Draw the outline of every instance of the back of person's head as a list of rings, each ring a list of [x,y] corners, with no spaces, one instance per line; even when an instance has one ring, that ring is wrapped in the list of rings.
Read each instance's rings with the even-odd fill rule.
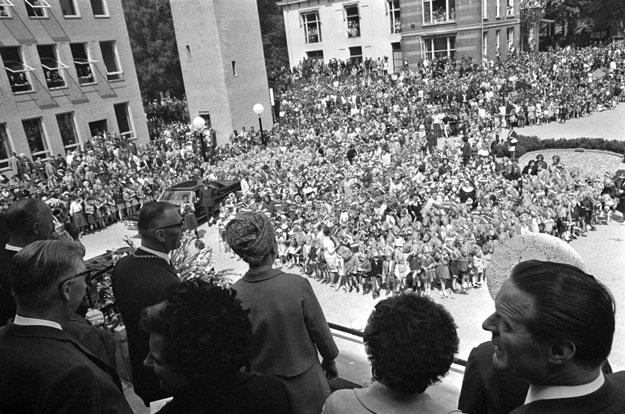
[[[275,230],[273,225],[267,216],[259,212],[240,213],[228,223],[225,228],[225,240],[235,253],[251,266],[258,266],[263,263],[268,254],[275,248],[276,242]]]
[[[162,225],[165,214],[168,210],[172,209],[177,210],[176,206],[170,203],[166,202],[152,201],[144,204],[139,213],[138,226],[139,233],[143,237],[149,236],[148,231],[156,228]]]
[[[26,306],[41,306],[49,303],[58,294],[59,284],[67,275],[75,272],[83,262],[82,257],[82,252],[78,246],[70,242],[58,240],[41,240],[30,243],[16,254],[12,259],[11,276],[11,288],[18,304]]]
[[[141,328],[150,334],[159,336],[165,341],[161,356],[168,367],[175,372],[189,379],[210,376],[214,378],[224,374],[230,374],[244,368],[248,368],[253,336],[248,315],[250,310],[244,310],[234,290],[220,287],[200,279],[196,279],[183,282],[171,291],[165,301],[145,309],[141,316]]]
[[[391,389],[407,395],[424,392],[431,385],[439,381],[448,372],[458,348],[459,341],[454,320],[445,308],[426,297],[421,297],[411,293],[407,293],[380,301],[371,314],[364,332],[365,348],[371,362],[373,378]]]
[[[571,265],[560,263],[531,260],[515,265],[510,277],[515,287],[533,297],[535,307],[533,315],[527,322],[527,327],[534,340],[542,344],[555,344],[563,342],[572,342],[575,346],[574,362],[585,368],[595,368],[601,366],[607,358],[611,350],[615,326],[615,304],[610,291],[594,277]]]
[[[26,198],[16,201],[7,211],[6,216],[9,232],[14,233],[30,233],[32,230],[34,225],[42,219],[42,214],[50,209],[45,202],[40,199],[32,198]]]

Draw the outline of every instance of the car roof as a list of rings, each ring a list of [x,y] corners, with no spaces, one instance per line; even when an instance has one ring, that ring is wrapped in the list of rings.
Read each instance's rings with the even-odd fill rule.
[[[190,180],[179,183],[167,188],[167,190],[188,190],[192,191],[202,186],[202,183],[198,180]]]

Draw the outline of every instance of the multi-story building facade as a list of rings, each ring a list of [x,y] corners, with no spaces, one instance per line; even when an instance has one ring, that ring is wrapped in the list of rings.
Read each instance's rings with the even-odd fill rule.
[[[401,54],[402,20],[399,0],[283,0],[277,4],[282,7],[286,33],[290,64],[294,66],[304,59],[321,59],[327,61],[334,58],[340,60],[371,58],[388,58],[389,71],[400,67],[403,63]]]
[[[0,169],[7,169],[7,158],[14,152],[36,158],[44,158],[82,146],[95,135],[104,132],[116,133],[140,143],[149,141],[147,125],[122,7],[121,0],[0,0],[0,59],[3,66],[0,72]]]
[[[278,3],[283,9],[290,63],[294,66],[304,58],[329,60],[334,59],[389,58],[389,70],[398,69],[405,61],[411,66],[422,60],[446,56],[452,58],[470,57],[478,62],[485,57],[494,58],[498,55],[505,59],[513,48],[518,48],[520,25],[518,0],[314,0],[284,0]]]
[[[513,50],[518,49],[520,30],[520,21],[519,0],[402,0],[403,25],[402,42],[404,53],[409,63],[414,63],[425,58],[430,59],[447,56],[454,59],[471,58],[477,63],[484,57],[492,58],[499,56],[505,59]]]

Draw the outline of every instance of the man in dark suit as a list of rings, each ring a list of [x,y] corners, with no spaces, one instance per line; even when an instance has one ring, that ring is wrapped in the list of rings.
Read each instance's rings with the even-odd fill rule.
[[[507,371],[530,384],[523,405],[513,410],[512,414],[555,414],[596,413],[613,414],[625,412],[625,371],[607,375],[602,372],[602,368],[611,350],[615,326],[615,307],[613,298],[609,290],[592,276],[572,265],[560,263],[531,260],[520,263],[513,268],[509,278],[505,280],[495,300],[496,311],[484,321],[483,328],[491,332],[494,349],[492,364],[494,369]]]
[[[9,318],[15,317],[16,306],[14,298],[11,294],[9,285],[11,261],[14,255],[25,246],[36,240],[46,240],[54,235],[54,220],[52,211],[48,205],[40,199],[26,198],[18,201],[9,208],[6,215],[6,221],[9,233],[8,243],[0,249],[0,326],[5,324]]]
[[[158,380],[151,369],[143,366],[143,362],[149,352],[149,335],[140,329],[139,322],[142,310],[163,300],[169,288],[177,285],[180,281],[171,265],[168,253],[179,247],[182,234],[183,220],[176,206],[165,202],[149,202],[144,205],[139,214],[138,227],[142,245],[134,253],[119,260],[114,269],[112,277],[112,284],[117,306],[121,313],[127,333],[134,390],[147,406],[150,402],[170,396],[170,394],[160,389]]]
[[[76,311],[85,293],[87,279],[90,274],[83,261],[81,251],[75,245],[65,241],[46,240],[32,242],[14,256],[10,282],[17,304],[16,317],[0,330],[0,413],[114,413],[131,414],[132,411],[124,397],[120,381],[114,369],[90,352],[62,328],[62,324]]]
[[[213,188],[205,183],[201,190],[201,202],[204,208],[205,212],[209,225],[209,226],[213,224],[215,203],[213,195]]]

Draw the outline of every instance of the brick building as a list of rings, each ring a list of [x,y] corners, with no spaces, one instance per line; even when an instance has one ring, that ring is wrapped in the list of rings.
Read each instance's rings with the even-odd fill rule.
[[[518,5],[519,0],[298,0],[284,0],[278,3],[283,9],[290,64],[296,66],[303,58],[328,60],[334,57],[340,60],[389,57],[389,70],[397,69],[405,61],[412,66],[426,58],[445,56],[456,58],[469,57],[479,62],[485,55],[494,59],[498,51],[501,57],[505,58],[512,46],[518,48],[520,24]]]
[[[121,0],[0,0],[0,59],[4,68],[0,72],[0,169],[7,169],[7,159],[12,152],[23,153],[33,158],[43,158],[81,146],[94,135],[102,131],[114,132],[140,143],[149,141],[147,126],[122,7]]]
[[[263,104],[262,123],[264,130],[272,129],[272,113],[257,6],[256,1],[246,0],[204,0],[193,2],[186,0],[170,0],[178,50],[191,120],[199,115],[207,120],[215,130],[219,146],[227,143],[230,135],[235,129],[259,127],[258,117],[252,109],[256,103]]]

